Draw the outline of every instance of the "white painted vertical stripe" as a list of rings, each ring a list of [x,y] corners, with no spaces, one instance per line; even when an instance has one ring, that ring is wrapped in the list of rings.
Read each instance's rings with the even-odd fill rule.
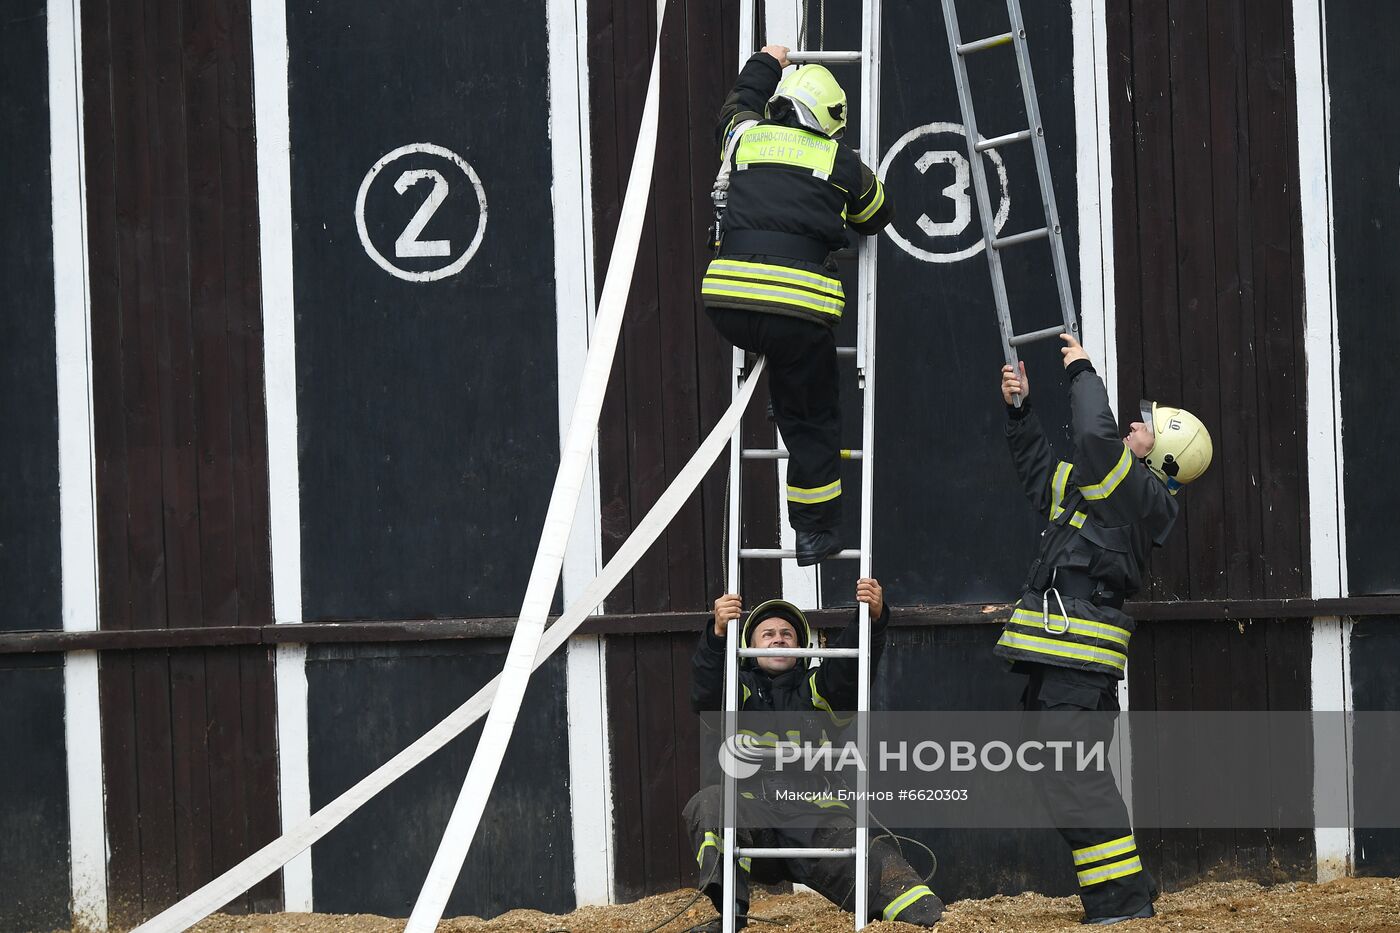
[[[613,823],[605,682],[606,646],[601,636],[576,636],[569,641],[567,658],[568,686],[567,697],[570,763],[570,794],[573,817],[575,892],[578,905],[612,903],[614,888],[613,882],[614,868]]]
[[[1073,67],[1079,236],[1080,314],[1084,324],[1084,343],[1110,391],[1114,397],[1117,383],[1116,314],[1114,296],[1112,185],[1107,64],[1107,46],[1105,0],[1072,0]]]
[[[65,631],[95,631],[99,628],[98,575],[95,502],[95,474],[91,371],[91,311],[89,294],[82,110],[80,17],[77,0],[50,0],[47,7],[56,362],[59,458],[62,624]],[[97,654],[93,651],[71,652],[65,658],[65,736],[69,800],[71,904],[74,924],[97,930],[107,929],[106,840]]]
[[[1105,0],[1072,0],[1073,71],[1079,240],[1080,306],[1083,341],[1112,398],[1116,396],[1118,372],[1113,241],[1112,172],[1107,69],[1108,56]],[[1128,718],[1121,717],[1111,752],[1112,765],[1128,810],[1132,813],[1131,740]],[[1129,683],[1126,674],[1117,686],[1121,710],[1129,710]]]
[[[591,192],[591,145],[587,59],[586,3],[582,0],[550,0],[548,7],[549,78],[557,327],[559,437],[566,438],[589,346],[595,295]],[[613,893],[612,811],[604,671],[605,645],[600,637],[580,637],[569,641],[567,671],[571,810],[576,901],[579,905],[611,903]],[[585,475],[562,568],[563,593],[566,604],[589,585],[601,568],[601,523],[596,439],[591,464]]]
[[[1338,786],[1345,788],[1348,826],[1318,826],[1315,831],[1317,881],[1322,882],[1348,875],[1352,866],[1354,849],[1352,803],[1353,750],[1349,730],[1338,732],[1333,722],[1315,729],[1313,748],[1315,800],[1335,799]],[[1319,712],[1352,711],[1350,655],[1351,619],[1320,618],[1313,621],[1313,649],[1311,669],[1313,710]]]
[[[1328,86],[1324,0],[1293,0],[1300,192],[1304,272],[1304,346],[1306,357],[1307,438],[1310,548],[1310,573],[1314,598],[1346,597],[1347,591],[1344,483],[1331,185],[1330,106]],[[1350,640],[1352,622],[1333,618],[1313,620],[1312,707],[1315,711],[1351,711]],[[1345,781],[1349,818],[1353,761],[1349,735],[1336,736],[1331,730],[1318,730],[1314,737],[1315,796],[1323,796],[1323,788]],[[1318,881],[1346,876],[1352,867],[1355,839],[1351,818],[1346,827],[1316,827],[1315,842]]]
[[[280,624],[298,624],[302,619],[299,492],[297,447],[296,376],[288,92],[288,55],[285,0],[252,0],[252,22],[258,178],[266,407],[268,424],[269,498],[274,621]],[[281,827],[286,832],[310,816],[307,728],[307,695],[304,646],[286,645],[277,648],[276,667]],[[286,911],[312,910],[311,854],[309,849],[287,863],[283,870]]]
[[[1296,91],[1298,111],[1300,193],[1304,268],[1304,338],[1306,361],[1308,483],[1312,595],[1316,598],[1344,597],[1348,594],[1346,556],[1343,458],[1331,187],[1330,107],[1325,38],[1325,7],[1321,0],[1294,0]]]

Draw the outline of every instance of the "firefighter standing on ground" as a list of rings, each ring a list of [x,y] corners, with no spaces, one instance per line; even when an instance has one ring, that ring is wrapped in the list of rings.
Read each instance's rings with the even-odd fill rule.
[[[858,660],[853,658],[832,658],[813,668],[793,657],[762,657],[740,661],[741,711],[748,713],[787,712],[830,717],[833,727],[841,728],[848,721],[838,714],[857,706]],[[856,828],[845,803],[785,802],[771,785],[761,784],[738,799],[737,841],[740,846],[779,847],[853,847]],[[870,905],[879,918],[932,927],[942,915],[943,904],[893,846],[879,838],[870,843]],[[805,884],[848,911],[854,908],[855,860],[846,858],[744,859],[740,859],[735,896],[742,928],[747,922],[749,874],[764,884],[787,880]],[[722,710],[727,627],[742,616],[741,597],[728,593],[715,601],[713,624],[707,624],[693,655],[691,704],[696,713]],[[723,898],[721,862],[722,788],[714,784],[699,791],[685,806],[684,817],[691,834],[703,889],[719,912]],[[755,648],[807,647],[812,640],[806,615],[791,603],[775,598],[753,609],[744,626],[740,643]],[[878,581],[865,577],[857,582],[857,599],[870,605],[872,677],[882,653],[890,614]],[[858,615],[829,647],[857,647],[859,640]],[[718,919],[693,930],[719,931]],[[804,718],[796,715],[789,726],[802,726]]]
[[[796,563],[809,566],[840,550],[840,417],[835,332],[845,301],[831,252],[846,246],[846,225],[865,235],[877,234],[894,214],[880,182],[851,149],[838,141],[846,123],[846,95],[829,71],[820,65],[801,66],[783,78],[788,48],[770,44],[749,59],[721,110],[717,135],[729,187],[715,257],[702,282],[702,299],[717,330],[735,346],[766,356],[774,417],[789,452],[787,487],[789,522],[797,533]]]
[[[1124,676],[1133,620],[1122,612],[1123,600],[1140,590],[1150,549],[1163,544],[1177,517],[1176,491],[1205,472],[1212,455],[1211,438],[1202,423],[1188,412],[1142,402],[1143,421],[1133,423],[1127,438],[1120,437],[1105,387],[1078,341],[1062,334],[1064,363],[1069,386],[1074,446],[1073,462],[1057,461],[1031,406],[1025,368],[1003,367],[1001,386],[1009,417],[1007,433],[1013,461],[1033,506],[1050,520],[1021,597],[997,644],[996,653],[1030,678],[1021,702],[1026,711],[1056,715],[1036,717],[1043,724],[1055,719],[1062,738],[1110,742],[1118,705],[1117,684]],[[1155,882],[1142,866],[1122,798],[1110,772],[1046,772],[1037,775],[1037,790],[1071,850],[1087,924],[1107,924],[1154,915]],[[1016,394],[1023,400],[1020,409],[1012,404]]]

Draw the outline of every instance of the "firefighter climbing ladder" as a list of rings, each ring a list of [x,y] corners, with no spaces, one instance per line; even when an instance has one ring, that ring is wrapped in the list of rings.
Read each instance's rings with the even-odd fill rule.
[[[979,215],[984,233],[1005,361],[1014,368],[1018,366],[1017,347],[1068,332],[1078,339],[1079,331],[1066,261],[1061,228],[1052,185],[1048,156],[1026,39],[1026,32],[1019,0],[1005,0],[1010,22],[1010,32],[966,43],[962,43],[955,0],[942,0],[948,43],[963,122]],[[996,236],[986,175],[980,153],[1028,140],[1032,145],[1045,219],[1044,227],[1003,237]],[[1049,241],[1063,324],[1020,334],[1014,333],[1000,255],[1002,249],[1042,239]],[[967,56],[1008,45],[1014,47],[1029,128],[985,141],[978,133],[966,61]]]
[[[863,394],[862,448],[842,456],[861,462],[860,547],[835,554],[838,559],[859,559],[859,575],[866,578],[871,572],[874,423],[875,316],[876,242],[872,239],[861,242],[858,261],[857,346],[837,349],[840,357],[854,357]],[[848,848],[765,848],[736,846],[738,783],[730,773],[724,776],[723,883],[725,895],[722,913],[722,933],[734,933],[736,926],[734,890],[740,858],[854,858],[856,929],[862,929],[868,921],[868,773],[860,768],[857,777],[855,846]],[[854,657],[858,659],[857,744],[862,760],[867,759],[870,692],[870,619],[867,604],[858,604],[860,636],[857,648],[740,649],[741,624],[731,624],[727,632],[724,736],[737,736],[738,659],[772,655],[818,658]],[[862,51],[791,51],[788,57],[794,63],[860,64],[860,153],[879,153],[879,83],[878,56],[863,51],[880,48],[880,0],[862,0]],[[732,434],[730,454],[730,491],[727,550],[728,592],[740,592],[740,559],[787,559],[795,557],[793,550],[742,547],[742,466],[744,460],[782,460],[788,455],[784,449],[744,449],[741,428]],[[746,28],[740,42],[745,60],[752,49],[753,1],[743,0],[740,21]],[[734,350],[733,391],[737,395],[745,385],[745,354]]]

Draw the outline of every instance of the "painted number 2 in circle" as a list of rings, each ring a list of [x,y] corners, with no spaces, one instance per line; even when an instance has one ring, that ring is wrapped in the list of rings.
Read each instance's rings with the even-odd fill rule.
[[[392,150],[377,161],[361,182],[355,206],[356,223],[362,247],[375,264],[396,278],[419,283],[437,281],[461,272],[480,248],[487,224],[488,211],[484,187],[474,168],[452,150],[429,143],[415,143]],[[405,222],[403,215],[414,196],[423,198],[412,215]],[[394,178],[391,195],[385,186],[375,184],[379,178]],[[384,254],[388,251],[387,239],[399,230],[392,244],[392,258]],[[401,169],[397,174],[383,171],[398,161]],[[447,259],[436,268],[422,260]],[[476,203],[476,218],[472,224],[472,194]],[[425,230],[435,237],[424,239]]]
[[[406,193],[418,180],[431,179],[433,183],[430,194],[395,241],[395,254],[398,258],[451,256],[451,241],[442,239],[425,241],[417,239],[434,214],[447,198],[449,184],[438,171],[429,169],[417,169],[403,172],[393,186],[400,195]]]

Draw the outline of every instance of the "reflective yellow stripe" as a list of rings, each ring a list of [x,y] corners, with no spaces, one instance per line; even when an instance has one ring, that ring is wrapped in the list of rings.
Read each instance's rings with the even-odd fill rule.
[[[1061,629],[1068,623],[1069,632],[1115,642],[1126,647],[1132,633],[1126,629],[1106,623],[1064,616],[1052,613],[1048,616],[1054,628]],[[1044,615],[1023,608],[1015,610],[1010,623],[1029,626],[1039,630],[1044,630]]]
[[[738,734],[750,737],[754,740],[754,744],[762,746],[776,747],[780,737],[774,732],[766,732],[761,734],[749,729],[740,729]]]
[[[1071,517],[1070,522],[1071,525],[1077,528],[1081,528],[1083,525],[1087,517],[1085,513],[1076,511]]]
[[[1130,834],[1117,839],[1072,851],[1073,862],[1077,866],[1123,854],[1136,848],[1134,836]]]
[[[817,687],[817,678],[818,674],[814,672],[809,679],[809,682],[814,708],[827,712],[838,726],[846,726],[853,720],[853,716],[842,717],[838,716],[828,700],[822,696]],[[828,744],[824,737],[823,745]]]
[[[1081,887],[1085,887],[1132,874],[1142,872],[1142,867],[1139,857],[1135,856],[1094,869],[1077,872],[1078,882]]]
[[[713,847],[718,855],[723,852],[723,846],[722,839],[714,833],[706,831],[705,840],[697,851],[697,864],[703,867],[703,855],[706,848]],[[751,859],[747,857],[742,857],[737,861],[740,868],[745,871],[751,871]],[[752,794],[743,794],[748,798],[752,799]]]
[[[1051,656],[1062,657],[1099,663],[1121,671],[1126,668],[1126,655],[1117,651],[1069,642],[1034,636],[1006,630],[1001,635],[998,644],[1003,646]]]
[[[812,504],[830,501],[841,495],[841,483],[839,479],[833,482],[820,487],[812,488],[803,488],[790,485],[786,487],[787,498],[789,502]]]
[[[839,145],[835,141],[802,129],[781,126],[761,125],[748,130],[741,138],[736,153],[736,164],[780,164],[826,175],[831,175]]]
[[[746,684],[741,684],[743,694],[740,706],[747,702],[751,695],[752,691]]]
[[[1055,519],[1064,511],[1062,507],[1067,481],[1072,465],[1064,461],[1059,461],[1052,482],[1051,520]]]
[[[885,199],[885,195],[883,187],[877,179],[875,182],[875,196],[871,203],[864,209],[849,218],[852,223],[862,223],[870,219],[879,209],[883,204]]]
[[[762,282],[781,281],[804,285],[836,297],[844,297],[843,287],[838,279],[786,266],[729,259],[716,259],[711,262],[707,270],[706,278],[714,277],[718,278],[739,277],[745,280],[758,280]]]
[[[813,798],[810,802],[823,809],[836,808],[845,809],[849,809],[849,805],[839,800],[830,798]]]
[[[893,921],[902,910],[917,901],[925,897],[933,896],[933,892],[925,885],[918,885],[901,894],[887,905],[882,913],[883,920]]]
[[[703,867],[703,860],[704,850],[711,847],[715,849],[717,854],[722,852],[722,839],[714,833],[706,831],[704,841],[697,851],[697,863]]]
[[[1131,452],[1125,444],[1119,460],[1108,474],[1101,482],[1090,486],[1080,486],[1081,492],[1086,500],[1099,500],[1109,497],[1127,475],[1132,463]]]
[[[807,292],[799,291],[781,286],[767,286],[755,284],[731,284],[706,278],[702,287],[702,296],[707,297],[752,299],[779,303],[839,317],[844,307],[844,301],[825,299]]]

